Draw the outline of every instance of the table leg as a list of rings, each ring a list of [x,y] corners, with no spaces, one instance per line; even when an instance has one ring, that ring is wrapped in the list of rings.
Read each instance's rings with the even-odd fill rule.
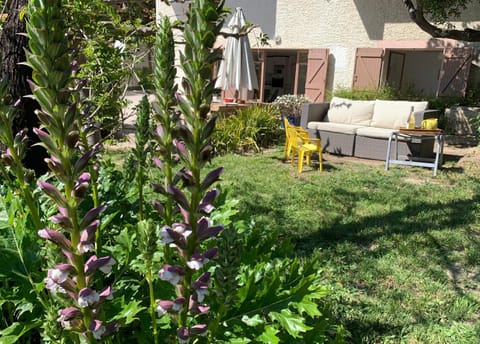
[[[387,153],[386,157],[385,170],[388,171],[389,167],[390,158],[391,152],[391,145],[393,133],[392,133],[389,138],[387,146]]]

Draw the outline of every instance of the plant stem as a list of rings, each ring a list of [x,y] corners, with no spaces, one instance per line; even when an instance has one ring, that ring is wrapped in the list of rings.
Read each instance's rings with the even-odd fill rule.
[[[153,279],[153,274],[152,269],[151,262],[149,262],[147,268],[147,281],[149,289],[150,305],[150,314],[152,321],[152,325],[154,341],[154,344],[158,344],[158,330],[156,320],[156,313],[155,315],[156,308],[156,304],[154,292]]]

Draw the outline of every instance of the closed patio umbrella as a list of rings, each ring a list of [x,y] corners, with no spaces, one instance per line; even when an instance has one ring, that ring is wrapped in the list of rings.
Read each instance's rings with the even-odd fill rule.
[[[227,37],[223,58],[218,71],[215,87],[225,90],[231,90],[238,94],[240,99],[246,99],[247,92],[258,89],[258,83],[252,54],[248,37],[245,31],[246,27],[246,20],[242,8],[237,7],[231,19],[228,24],[231,33],[240,35]]]

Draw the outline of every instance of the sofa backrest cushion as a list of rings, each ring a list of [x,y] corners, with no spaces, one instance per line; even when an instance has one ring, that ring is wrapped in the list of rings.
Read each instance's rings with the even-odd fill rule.
[[[353,100],[336,97],[333,97],[330,103],[330,107],[327,114],[325,121],[328,122],[359,125],[364,125],[369,126],[373,113],[375,101],[371,101]]]
[[[371,121],[370,126],[374,127],[390,129],[398,129],[405,126],[409,118],[412,106],[413,106],[415,112],[425,111],[429,102],[425,101],[405,101],[383,100],[375,100],[375,104],[373,112],[373,116]]]

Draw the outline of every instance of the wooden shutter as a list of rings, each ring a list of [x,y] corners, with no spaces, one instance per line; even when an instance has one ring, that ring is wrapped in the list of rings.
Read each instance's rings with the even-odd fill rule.
[[[323,102],[325,98],[326,81],[328,66],[328,61],[329,49],[311,49],[308,53],[308,57],[306,78],[305,91],[305,95],[310,101],[315,102]]]
[[[355,89],[377,89],[380,85],[381,72],[384,58],[384,50],[380,48],[357,48],[356,53],[354,75],[352,87]]]
[[[443,61],[438,84],[437,96],[456,97],[464,97],[467,86],[468,78],[473,57],[473,48],[445,48],[444,50]]]

